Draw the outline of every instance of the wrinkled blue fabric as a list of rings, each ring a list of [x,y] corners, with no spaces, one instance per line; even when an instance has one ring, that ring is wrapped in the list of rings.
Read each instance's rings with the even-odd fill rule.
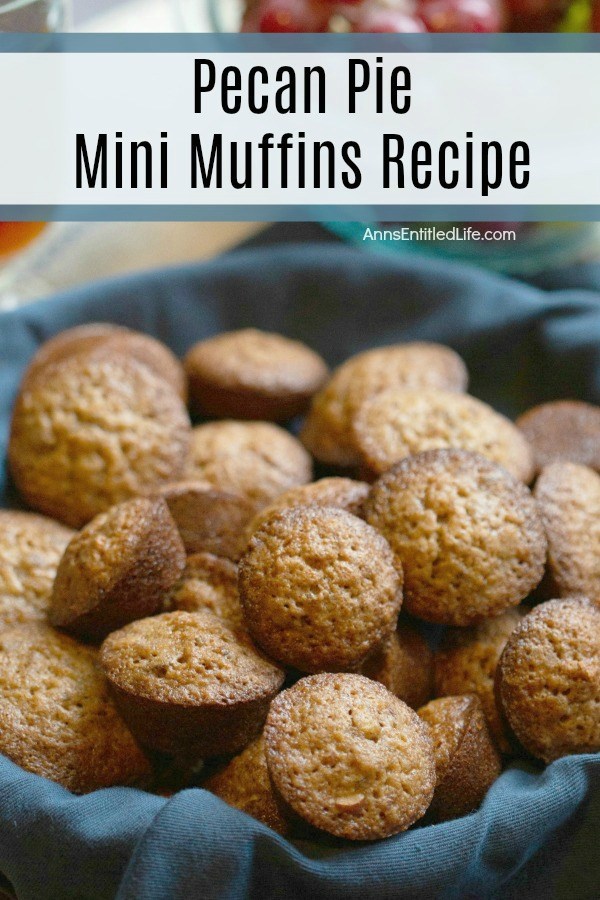
[[[117,788],[79,797],[0,758],[0,867],[23,900],[218,900],[296,898],[433,900],[437,898],[562,898],[588,900],[600,897],[600,755],[563,758],[547,768],[520,765],[509,768],[493,786],[479,812],[454,822],[422,826],[380,843],[347,847],[291,843],[202,790],[186,790],[168,800],[134,790]],[[76,323],[106,320],[138,328],[162,338],[180,355],[195,341],[218,330],[251,325],[278,331],[309,342],[333,364],[360,349],[396,340],[427,339],[449,343],[465,357],[471,372],[471,392],[511,415],[550,397],[577,397],[600,403],[600,266],[560,273],[537,288],[475,270],[426,260],[364,255],[355,249],[329,244],[242,250],[206,264],[101,283],[0,316],[0,456],[4,459],[11,404],[26,361],[45,338]],[[0,475],[0,505],[15,506],[18,502],[4,468]]]

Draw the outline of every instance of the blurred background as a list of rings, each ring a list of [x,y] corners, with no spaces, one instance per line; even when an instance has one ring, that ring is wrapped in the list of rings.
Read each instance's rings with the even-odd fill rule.
[[[576,262],[600,259],[600,226],[587,223],[472,223],[484,229],[514,228],[516,239],[475,242],[453,241],[363,241],[365,225],[388,229],[400,223],[329,223],[325,226],[276,226],[275,230],[264,223],[129,223],[124,221],[113,223],[0,223],[0,309],[6,309],[88,280],[148,268],[208,258],[266,231],[291,240],[332,239],[353,243],[367,252],[432,254],[527,278]],[[407,32],[592,31],[600,30],[600,0],[0,0],[0,31],[165,32],[187,31],[336,32]]]

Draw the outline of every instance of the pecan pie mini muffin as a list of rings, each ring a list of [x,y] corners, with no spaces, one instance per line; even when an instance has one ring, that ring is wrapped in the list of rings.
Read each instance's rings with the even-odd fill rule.
[[[271,701],[283,683],[284,672],[261,655],[240,632],[235,632],[210,613],[175,611],[134,622],[111,634],[101,647],[101,662],[122,715],[142,744],[160,752],[203,759],[238,752],[261,730]]]
[[[13,413],[9,446],[9,464],[18,489],[31,506],[69,525],[80,527],[97,514],[133,496],[145,493],[179,477],[187,458],[191,429],[188,415],[181,400],[170,386],[141,363],[122,356],[105,354],[98,356],[82,354],[48,366],[43,379],[36,379],[19,394]]]
[[[50,364],[60,362],[80,352],[94,349],[106,339],[123,330],[119,326],[109,323],[88,323],[70,328],[59,332],[42,343],[28,364],[22,379],[22,386],[34,379]]]
[[[560,596],[572,596],[580,593],[600,604],[600,475],[590,468],[572,463],[564,462],[552,464],[542,469],[535,486],[534,493],[540,509],[548,540],[547,584],[546,589],[552,594]]]
[[[401,390],[383,392],[365,402],[357,411],[352,423],[354,442],[361,459],[361,466],[368,475],[375,477],[403,458],[428,450],[451,447],[473,451],[501,465],[517,478],[527,483],[533,478],[533,462],[530,448],[523,435],[513,423],[486,404],[468,395],[433,389]]]
[[[144,782],[151,776],[150,764],[117,712],[109,695],[108,688],[97,662],[97,652],[42,623],[31,623],[0,632],[0,752],[27,770],[56,782],[76,793],[86,793],[100,788]]]
[[[258,513],[249,523],[246,530],[246,539],[276,510],[298,506],[315,506],[341,508],[361,518],[364,503],[370,491],[370,487],[367,483],[344,477],[326,477],[315,481],[289,490],[279,496],[270,504]]]
[[[183,481],[167,485],[158,492],[165,500],[177,525],[188,555],[205,552],[236,560],[244,549],[246,541],[246,527],[254,512],[254,506],[246,497],[223,490],[219,490],[206,482]]]
[[[388,470],[374,485],[366,504],[366,520],[386,537],[404,573],[404,603],[409,613],[434,623],[465,626],[501,613],[505,609],[519,604],[542,579],[546,555],[546,538],[536,503],[527,487],[498,465],[475,453],[454,449],[429,450],[405,459]]]
[[[314,827],[336,836],[353,840],[375,840],[404,831],[424,814],[432,799],[435,783],[435,771],[432,744],[427,728],[414,711],[379,684],[357,674],[321,674],[302,679],[275,699],[271,705],[264,732],[267,765],[276,792],[295,813]]]
[[[439,697],[463,694],[476,694],[480,700],[492,735],[501,751],[507,754],[511,752],[512,745],[496,703],[494,681],[498,661],[510,635],[525,614],[525,610],[520,607],[507,610],[499,616],[489,619],[469,628],[455,628],[447,630],[434,659],[434,675],[435,695]]]
[[[0,510],[0,629],[31,621],[44,620],[51,594],[55,574],[62,555],[74,532],[51,519],[31,513],[7,510]]]
[[[245,621],[238,590],[238,566],[230,560],[207,553],[199,553],[188,557],[184,571],[170,593],[169,604],[172,608],[190,612],[209,611],[233,628],[245,628]]]
[[[312,397],[322,386],[328,375],[328,368],[322,358],[304,344],[281,335],[249,328],[220,334],[197,343],[187,353],[184,364],[189,381],[191,405],[195,411],[206,416],[286,421],[303,412]]]
[[[377,348],[355,355],[337,368],[323,389],[315,396],[300,438],[320,462],[346,467],[355,466],[360,462],[360,456],[354,443],[352,420],[357,411],[367,399],[391,388],[424,388],[431,387],[460,392],[467,389],[468,375],[464,361],[450,348],[434,343],[415,342]]]
[[[436,786],[430,810],[437,820],[444,821],[465,815],[477,809],[490,787],[502,772],[501,759],[491,737],[479,698],[473,694],[435,699],[418,710],[418,714],[429,727],[433,742],[436,773]]]
[[[54,583],[48,617],[53,624],[84,638],[100,640],[112,631],[136,619],[151,615],[162,609],[165,596],[173,586],[184,569],[185,551],[176,526],[163,499],[138,498],[123,503],[96,517],[71,540],[59,564]]]
[[[296,507],[274,512],[253,535],[239,566],[239,591],[248,627],[254,639],[272,657],[303,672],[334,671],[356,668],[394,630],[402,600],[402,579],[394,564],[392,552],[384,538],[362,520],[341,509],[314,507]]]
[[[515,735],[528,752],[547,763],[565,755],[600,751],[600,609],[586,598],[576,597],[542,603],[528,613],[510,635],[497,667],[496,686],[498,697],[507,720]]]
[[[533,450],[537,470],[554,462],[571,462],[581,464],[600,471],[600,407],[580,401],[570,400],[561,400],[542,404],[529,410],[519,417],[516,423],[525,435]]]
[[[183,400],[187,402],[187,383],[183,366],[165,344],[148,335],[108,323],[92,323],[73,327],[61,332],[42,344],[26,370],[24,380],[29,382],[43,372],[48,364],[62,361],[76,354],[95,351],[100,349],[128,356],[144,364],[156,375],[168,382]]]
[[[222,769],[208,779],[202,786],[219,797],[225,802],[264,823],[280,834],[286,835],[289,829],[287,821],[282,814],[274,794],[267,766],[265,754],[264,739],[262,735],[249,744],[239,755],[235,757]]]
[[[243,422],[231,420],[222,420],[201,425],[193,429],[190,457],[187,468],[187,478],[206,481],[218,489],[235,493],[249,500],[255,511],[268,504],[285,491],[291,488],[312,481],[312,459],[298,440],[279,426],[268,422]]]
[[[362,674],[382,684],[414,710],[423,705],[432,697],[433,683],[433,653],[423,636],[412,624],[401,620],[397,629],[367,661],[361,668]]]

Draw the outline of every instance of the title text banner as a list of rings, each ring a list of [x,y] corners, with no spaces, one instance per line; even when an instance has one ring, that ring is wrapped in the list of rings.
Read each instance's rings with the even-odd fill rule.
[[[312,48],[302,40],[283,52],[276,38],[247,53],[246,36],[229,36],[222,49],[199,35],[193,49],[183,35],[180,49],[171,41],[167,50],[115,47],[113,36],[105,36],[92,47],[74,36],[51,52],[0,38],[0,167],[0,218],[111,218],[190,218],[424,219],[429,218],[543,218],[600,219],[600,124],[590,86],[600,84],[600,53],[569,47],[569,52],[558,52],[559,43],[521,45],[516,53],[483,42],[478,53],[468,44],[420,43],[383,41],[381,51],[355,37],[346,50],[336,35]]]

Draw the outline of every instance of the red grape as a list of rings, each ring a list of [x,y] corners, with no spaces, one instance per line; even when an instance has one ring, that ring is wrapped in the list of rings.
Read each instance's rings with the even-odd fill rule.
[[[360,14],[352,18],[352,31],[359,33],[423,33],[427,31],[422,20],[418,17],[409,13],[391,9],[369,8],[364,10],[360,9]]]
[[[572,0],[504,0],[508,16],[508,30],[516,32],[544,32],[553,31],[559,24]]]
[[[419,8],[418,12],[430,32],[443,33],[453,32],[464,33],[491,33],[501,31],[503,23],[503,13],[502,8],[498,0],[425,0]]]
[[[491,33],[506,30],[517,32],[550,31],[557,27],[572,0],[321,0],[320,0],[246,0],[246,7],[241,30],[247,32],[303,33],[342,32],[369,33],[417,33],[426,31],[441,33]],[[592,0],[590,30],[600,32],[600,0]]]
[[[266,33],[297,33],[301,32],[316,33],[326,31],[329,17],[329,10],[323,4],[306,2],[302,0],[266,0],[261,5],[259,16],[259,31]]]
[[[506,7],[510,12],[523,17],[536,17],[551,13],[558,7],[564,7],[569,4],[561,0],[504,0]]]
[[[347,10],[346,15],[352,26],[352,31],[364,34],[418,34],[427,30],[419,16],[414,15],[411,7],[406,4],[394,9],[367,2],[351,10]]]

